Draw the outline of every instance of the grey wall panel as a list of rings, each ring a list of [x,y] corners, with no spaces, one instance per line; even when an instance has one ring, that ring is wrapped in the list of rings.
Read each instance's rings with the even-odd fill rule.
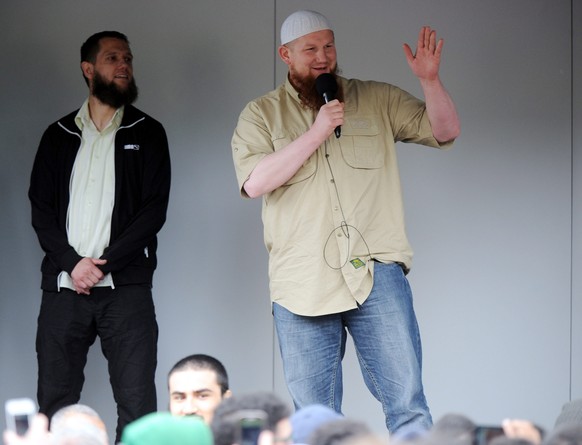
[[[572,101],[573,107],[572,124],[573,146],[573,245],[572,280],[573,287],[572,296],[572,330],[571,334],[572,342],[572,350],[571,395],[572,399],[582,399],[582,345],[582,276],[580,272],[582,268],[582,105],[582,59],[580,55],[582,51],[582,8],[581,2],[572,1],[573,13],[572,19],[573,29],[573,44],[572,48],[573,60],[573,92]]]
[[[166,372],[177,359],[192,352],[208,352],[222,359],[230,372],[234,392],[271,387],[287,398],[268,304],[267,257],[263,244],[259,202],[239,199],[230,153],[230,139],[238,114],[247,101],[275,87],[285,76],[285,65],[276,58],[279,25],[290,12],[303,7],[320,10],[335,23],[340,64],[346,76],[389,81],[420,96],[420,87],[406,64],[401,43],[414,44],[420,25],[431,24],[445,40],[442,76],[460,111],[464,131],[452,151],[444,152],[402,144],[399,153],[410,240],[416,252],[411,280],[424,343],[425,388],[435,417],[451,411],[462,411],[480,422],[497,422],[508,416],[529,418],[545,426],[552,425],[562,403],[570,397],[582,397],[581,286],[576,270],[581,265],[580,230],[580,84],[571,92],[573,54],[575,79],[580,77],[580,27],[574,27],[574,52],[571,46],[571,0],[414,1],[282,0],[273,1],[173,0],[160,4],[137,2],[19,2],[12,0],[0,2],[0,49],[4,57],[0,74],[0,193],[3,211],[0,215],[0,354],[0,399],[36,394],[35,324],[38,312],[41,251],[29,223],[29,207],[26,195],[31,164],[43,130],[51,122],[81,104],[87,93],[78,68],[79,46],[88,35],[102,29],[120,29],[129,35],[135,55],[135,74],[142,93],[137,105],[164,123],[170,140],[173,164],[173,188],[167,223],[160,235],[160,262],[153,288],[160,327],[158,382],[159,409],[167,408]],[[378,431],[384,430],[380,407],[364,387],[352,347],[346,355],[344,413],[367,420]],[[113,431],[115,415],[103,358],[96,344],[89,359],[83,402],[96,407]],[[574,1],[573,22],[582,23],[581,9]]]

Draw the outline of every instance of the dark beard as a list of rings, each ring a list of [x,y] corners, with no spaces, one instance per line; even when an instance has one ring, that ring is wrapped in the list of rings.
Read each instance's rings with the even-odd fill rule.
[[[295,72],[291,71],[289,73],[289,79],[294,88],[296,89],[299,95],[302,105],[306,108],[318,111],[325,102],[324,98],[318,93],[315,86],[316,78],[311,77],[303,78],[299,77]],[[338,75],[342,72],[337,67],[331,72],[338,82],[338,90],[335,99],[337,99],[341,102],[343,102],[343,90],[341,84],[338,80]]]
[[[125,90],[121,89],[113,82],[106,82],[104,78],[97,72],[95,72],[93,78],[92,88],[91,94],[104,104],[116,109],[126,105],[132,104],[138,98],[138,89],[133,77]]]

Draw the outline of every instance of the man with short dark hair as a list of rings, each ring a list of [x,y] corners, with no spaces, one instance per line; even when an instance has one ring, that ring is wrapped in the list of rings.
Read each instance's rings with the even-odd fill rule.
[[[103,353],[107,360],[110,380],[117,406],[118,420],[115,440],[120,440],[122,429],[127,423],[157,409],[155,378],[158,330],[151,290],[154,271],[157,265],[157,234],[165,222],[170,188],[170,160],[166,132],[160,123],[131,105],[136,100],[138,93],[133,74],[133,56],[126,35],[115,31],[105,31],[90,36],[81,48],[81,70],[89,89],[89,97],[81,107],[48,127],[41,140],[32,170],[29,193],[32,209],[32,223],[45,255],[41,268],[43,297],[39,316],[36,344],[39,370],[38,381],[39,410],[51,417],[59,408],[79,402],[84,380],[83,372],[89,348],[99,335]]]
[[[170,400],[169,405],[170,412],[174,415],[179,416],[197,415],[203,418],[206,423],[210,424],[215,410],[222,400],[231,396],[231,392],[229,388],[228,376],[224,365],[216,358],[203,354],[193,354],[182,359],[173,366],[168,375],[168,387]]]

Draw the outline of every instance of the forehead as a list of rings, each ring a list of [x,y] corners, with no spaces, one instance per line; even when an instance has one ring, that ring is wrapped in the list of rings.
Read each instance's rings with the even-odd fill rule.
[[[99,42],[99,54],[115,52],[131,53],[128,43],[123,40],[111,37],[104,37]]]
[[[196,391],[204,389],[219,389],[216,373],[214,371],[206,369],[186,369],[184,370],[176,371],[169,377],[169,387],[170,391],[177,391],[181,392]]]
[[[333,31],[329,30],[322,30],[320,31],[312,32],[296,39],[293,43],[293,45],[300,48],[305,46],[326,44],[334,42],[334,35]]]

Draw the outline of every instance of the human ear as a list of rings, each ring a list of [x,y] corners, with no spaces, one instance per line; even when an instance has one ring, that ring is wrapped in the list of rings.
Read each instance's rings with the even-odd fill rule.
[[[279,56],[284,63],[288,65],[290,64],[290,48],[284,45],[282,45],[278,48],[278,52]]]
[[[94,66],[90,62],[84,61],[85,62],[81,62],[81,68],[84,75],[87,79],[92,79],[94,72]]]

